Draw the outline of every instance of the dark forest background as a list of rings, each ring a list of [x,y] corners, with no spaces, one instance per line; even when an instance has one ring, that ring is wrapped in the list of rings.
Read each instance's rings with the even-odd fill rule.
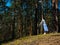
[[[49,30],[48,33],[60,32],[59,30],[60,24],[60,1],[58,0],[57,1],[55,0],[54,4],[52,0],[42,0],[43,4],[40,3],[39,0],[10,0],[11,2],[12,5],[10,7],[6,6],[6,4],[9,0],[0,0],[0,41],[4,41],[11,40],[11,39],[23,37],[28,36],[35,35],[43,33],[43,29],[41,32],[41,27],[39,25],[41,21],[42,17],[42,10],[43,12],[43,16],[47,24]],[[56,3],[57,5],[58,8],[56,8]],[[36,5],[37,3],[37,7]],[[43,9],[42,7],[43,5]],[[56,18],[57,16],[57,20]]]

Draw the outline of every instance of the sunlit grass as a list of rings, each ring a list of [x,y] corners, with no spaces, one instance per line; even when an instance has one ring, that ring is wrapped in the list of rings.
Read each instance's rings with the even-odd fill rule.
[[[41,35],[29,36],[17,39],[7,43],[3,43],[2,45],[23,45],[27,43],[27,45],[28,45],[32,42],[36,40],[38,40],[45,37],[58,34],[58,33],[54,34],[50,33],[52,34],[47,34],[45,35],[41,34]],[[60,34],[60,33],[59,33],[59,34]]]

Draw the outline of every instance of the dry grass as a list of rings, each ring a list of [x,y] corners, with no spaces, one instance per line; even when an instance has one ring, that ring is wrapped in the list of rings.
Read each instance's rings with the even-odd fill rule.
[[[55,34],[49,34],[43,35],[31,36],[26,37],[22,38],[20,38],[16,40],[6,43],[2,44],[3,45],[60,45],[59,41],[60,42],[59,38],[60,40],[60,34],[58,33]]]

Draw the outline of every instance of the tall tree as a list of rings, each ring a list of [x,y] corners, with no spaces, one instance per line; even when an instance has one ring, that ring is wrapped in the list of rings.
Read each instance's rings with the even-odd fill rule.
[[[55,0],[52,0],[53,12],[54,19],[55,23],[54,22],[56,32],[58,32],[58,22],[57,11],[57,7],[58,9],[57,2],[59,1]]]

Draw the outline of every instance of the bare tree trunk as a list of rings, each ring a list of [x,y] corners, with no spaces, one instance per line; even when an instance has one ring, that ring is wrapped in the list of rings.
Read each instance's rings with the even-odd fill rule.
[[[56,29],[58,33],[58,16],[57,18],[58,14],[57,15],[58,11],[57,8],[58,10],[58,0],[56,0],[56,18],[55,16],[56,20]]]
[[[35,32],[34,32],[36,36],[37,34],[37,15],[38,11],[37,6],[37,2],[36,4],[35,15],[35,22],[34,20],[35,24],[34,23],[35,27]]]
[[[30,37],[32,34],[32,24],[31,15],[30,18]]]
[[[22,35],[22,25],[21,22],[22,24],[21,18],[22,18],[20,14],[18,17],[18,29],[19,37],[23,36]]]
[[[58,6],[58,1],[56,0],[52,0],[53,5],[52,3],[53,8],[53,12],[55,23],[56,24],[54,24],[56,29],[55,30],[57,33],[58,31],[58,19],[57,15],[58,17],[57,11],[58,7],[57,4]]]

